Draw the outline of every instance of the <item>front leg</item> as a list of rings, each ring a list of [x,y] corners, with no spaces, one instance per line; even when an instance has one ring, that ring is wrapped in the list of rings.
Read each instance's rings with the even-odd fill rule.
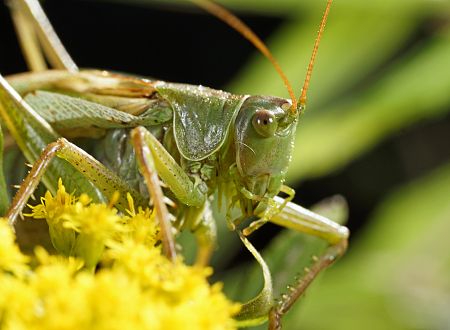
[[[200,180],[193,182],[183,169],[168,152],[160,142],[144,127],[138,127],[132,130],[131,135],[133,144],[136,150],[137,160],[149,188],[155,187],[159,189],[158,180],[158,175],[180,202],[187,206],[188,211],[186,215],[188,228],[194,232],[197,238],[198,243],[197,264],[204,265],[208,263],[210,256],[215,245],[216,232],[215,223],[207,209],[205,213],[205,206],[208,207],[206,198],[207,194],[204,184]],[[155,204],[156,208],[165,214],[169,214],[165,206],[162,202],[159,206]],[[171,234],[169,231],[161,233],[168,237],[167,242]],[[171,224],[167,223],[163,228],[171,229]],[[167,221],[168,217],[161,217]]]
[[[243,231],[244,235],[248,236],[268,222],[277,214],[281,212],[288,203],[294,198],[295,194],[295,190],[287,186],[282,185],[280,191],[288,195],[286,199],[282,199],[282,203],[276,202],[274,198],[263,197],[263,198],[254,195],[248,191],[246,193],[250,194],[247,198],[258,201],[262,201],[255,210],[255,214],[257,214],[261,218],[255,221],[254,221],[247,227]],[[262,204],[263,208],[261,212],[257,209]]]
[[[202,184],[197,184],[192,181],[182,168],[162,145],[145,127],[139,126],[132,130],[131,135],[136,150],[141,150],[146,158],[151,157],[154,163],[154,167],[158,174],[168,187],[172,191],[179,201],[188,206],[201,207],[203,206],[206,200],[206,192]]]

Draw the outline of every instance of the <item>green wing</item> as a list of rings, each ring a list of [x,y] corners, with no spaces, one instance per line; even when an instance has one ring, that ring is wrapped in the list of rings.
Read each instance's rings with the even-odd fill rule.
[[[170,109],[163,108],[159,108],[157,103],[151,103],[147,104],[147,111],[137,116],[94,102],[75,97],[62,94],[44,91],[37,91],[27,95],[24,100],[49,123],[57,130],[67,130],[79,128],[87,128],[94,127],[107,129],[112,128],[134,127],[139,125],[148,126],[157,124],[171,119],[172,115]],[[150,107],[153,105],[157,106],[154,108]]]
[[[201,86],[160,82],[155,84],[156,91],[171,105],[174,112],[174,132],[177,145],[180,152],[183,157],[190,160],[197,161],[207,157],[219,149],[224,143],[231,125],[247,96],[239,96]]]

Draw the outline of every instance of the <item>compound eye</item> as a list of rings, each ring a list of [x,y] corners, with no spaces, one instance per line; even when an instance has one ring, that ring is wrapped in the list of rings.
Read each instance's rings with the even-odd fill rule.
[[[274,135],[277,129],[278,125],[277,121],[274,115],[270,111],[263,109],[256,111],[253,117],[252,122],[253,126],[258,133],[259,134],[265,137],[270,137]]]

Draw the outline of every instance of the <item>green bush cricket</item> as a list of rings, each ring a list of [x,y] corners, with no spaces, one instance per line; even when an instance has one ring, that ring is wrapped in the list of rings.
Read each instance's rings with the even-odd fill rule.
[[[120,196],[116,206],[123,211],[127,207],[126,192],[130,193],[138,205],[147,206],[150,195],[160,223],[163,248],[168,258],[175,259],[177,254],[173,233],[185,229],[193,230],[198,242],[197,264],[207,264],[215,244],[215,223],[211,216],[209,199],[217,190],[220,200],[224,199],[228,209],[239,206],[241,215],[234,219],[230,210],[227,215],[229,228],[238,232],[241,239],[263,268],[266,286],[257,297],[245,304],[238,318],[244,324],[255,324],[269,318],[269,327],[274,330],[281,327],[280,319],[305,290],[317,274],[345,252],[349,233],[346,228],[291,202],[295,192],[283,184],[293,150],[293,144],[297,123],[306,103],[306,95],[317,51],[331,4],[329,0],[320,27],[301,95],[298,100],[284,74],[268,49],[248,27],[225,9],[211,2],[199,0],[194,2],[226,22],[248,39],[270,60],[288,88],[291,100],[269,96],[236,95],[204,87],[146,79],[101,71],[79,70],[58,39],[38,2],[34,0],[15,0],[9,5],[31,72],[0,79],[0,116],[24,155],[33,166],[5,215],[12,225],[41,179],[50,191],[55,191],[58,178],[62,178],[68,189],[86,192],[97,201],[107,201],[118,191]],[[275,305],[272,295],[270,274],[263,260],[245,237],[269,221],[279,225],[323,238],[331,245],[303,278]],[[96,147],[91,155],[66,139],[86,136],[95,141]],[[166,205],[172,203],[165,195],[176,202],[176,220],[172,221]],[[246,221],[252,221],[243,230],[238,229]],[[166,188],[163,195],[159,179],[163,181]],[[276,196],[281,192],[289,196],[284,199]],[[55,70],[47,70],[46,59],[50,64]]]

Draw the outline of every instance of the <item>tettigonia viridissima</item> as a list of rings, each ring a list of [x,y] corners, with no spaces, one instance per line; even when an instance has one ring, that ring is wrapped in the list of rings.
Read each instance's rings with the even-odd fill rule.
[[[263,96],[236,95],[204,87],[144,79],[101,71],[79,70],[62,45],[38,2],[34,0],[15,0],[10,2],[11,13],[31,72],[4,78],[0,75],[0,117],[24,155],[33,166],[5,214],[12,226],[41,179],[50,191],[56,191],[57,178],[62,178],[69,190],[84,191],[97,201],[107,201],[117,191],[121,194],[116,207],[123,211],[127,205],[126,194],[130,192],[137,205],[146,206],[150,196],[161,228],[161,241],[168,259],[176,258],[174,233],[186,229],[193,230],[198,242],[197,264],[207,264],[215,244],[215,223],[207,210],[210,206],[209,198],[217,191],[228,207],[227,219],[229,228],[238,232],[241,239],[263,268],[265,288],[256,298],[245,304],[238,318],[243,325],[256,324],[269,318],[269,328],[281,328],[281,317],[303,293],[317,274],[345,252],[349,233],[348,229],[291,202],[295,192],[283,184],[293,150],[293,141],[298,120],[305,107],[308,87],[319,44],[331,4],[329,0],[320,27],[300,98],[296,97],[287,79],[268,49],[248,27],[225,9],[209,1],[197,0],[193,1],[234,28],[250,41],[270,60],[288,88],[291,99]],[[263,260],[245,237],[269,221],[276,224],[325,239],[331,245],[315,262],[303,279],[275,304],[271,287],[270,273]],[[91,155],[68,140],[77,137],[87,137],[99,141],[97,150]],[[166,204],[170,198],[177,206],[173,222]],[[236,205],[240,210],[240,216],[234,218],[231,211]],[[158,178],[164,182],[166,189],[162,191]],[[289,196],[284,199],[276,196],[281,192]],[[249,225],[241,230],[241,225],[249,221]],[[47,60],[54,70],[47,70]]]

